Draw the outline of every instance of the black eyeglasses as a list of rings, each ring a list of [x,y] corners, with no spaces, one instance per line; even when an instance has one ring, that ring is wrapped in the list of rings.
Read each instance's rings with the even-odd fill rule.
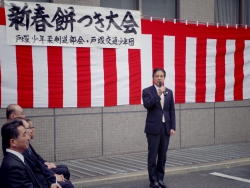
[[[35,127],[30,127],[28,128],[24,128],[27,129],[35,129]]]

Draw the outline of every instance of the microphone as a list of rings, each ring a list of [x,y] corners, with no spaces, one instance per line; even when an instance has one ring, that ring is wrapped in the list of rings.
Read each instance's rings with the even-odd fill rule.
[[[159,85],[161,88],[162,86],[162,82],[160,80]],[[163,93],[165,96],[169,93],[165,91]]]

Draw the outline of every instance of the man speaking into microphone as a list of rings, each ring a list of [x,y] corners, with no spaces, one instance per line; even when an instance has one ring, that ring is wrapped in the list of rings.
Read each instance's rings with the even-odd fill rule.
[[[145,131],[147,139],[148,145],[148,162],[147,160],[148,168],[148,173],[150,182],[149,186],[153,188],[166,188],[168,187],[164,182],[165,166],[170,136],[173,136],[175,133],[175,108],[174,106],[173,91],[163,86],[166,75],[165,69],[159,68],[155,68],[152,75],[154,84],[151,86],[143,89],[142,93],[143,105],[147,110],[147,114],[145,128],[144,133]]]

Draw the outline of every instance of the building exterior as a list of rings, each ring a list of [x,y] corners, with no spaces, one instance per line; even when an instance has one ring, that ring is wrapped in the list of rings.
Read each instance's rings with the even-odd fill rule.
[[[72,159],[96,157],[127,153],[147,151],[147,142],[144,130],[146,111],[142,105],[127,105],[125,106],[86,108],[72,108],[50,109],[44,108],[24,109],[24,114],[32,120],[36,129],[36,135],[34,140],[32,140],[32,144],[41,155],[45,158],[52,161],[58,161]],[[216,145],[228,143],[243,142],[250,141],[250,100],[243,100],[241,101],[236,101],[216,103],[198,103],[176,104],[176,135],[170,139],[170,149],[176,149],[197,146]],[[176,18],[182,20],[196,21],[214,23],[218,16],[215,12],[215,6],[216,0],[148,0],[129,1],[97,0],[53,0],[53,3],[60,3],[89,6],[110,6],[114,5],[114,8],[128,8],[140,10],[144,19],[153,15],[153,19],[160,19],[164,16],[170,19]],[[5,109],[0,109],[0,124],[6,123],[5,113]],[[238,24],[247,24],[248,17],[244,19],[244,15],[240,14]],[[240,1],[239,10],[243,5],[244,1]],[[150,8],[153,6],[158,6],[158,8]],[[0,6],[4,6],[1,0]],[[166,6],[172,7],[168,10]],[[2,153],[0,153],[0,158],[2,158]],[[49,2],[45,0],[42,2]],[[174,8],[174,11],[170,11]]]

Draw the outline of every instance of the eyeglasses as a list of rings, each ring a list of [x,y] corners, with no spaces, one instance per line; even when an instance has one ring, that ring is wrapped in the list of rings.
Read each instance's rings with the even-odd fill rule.
[[[24,128],[27,129],[35,129],[35,127],[27,127],[29,128]]]

